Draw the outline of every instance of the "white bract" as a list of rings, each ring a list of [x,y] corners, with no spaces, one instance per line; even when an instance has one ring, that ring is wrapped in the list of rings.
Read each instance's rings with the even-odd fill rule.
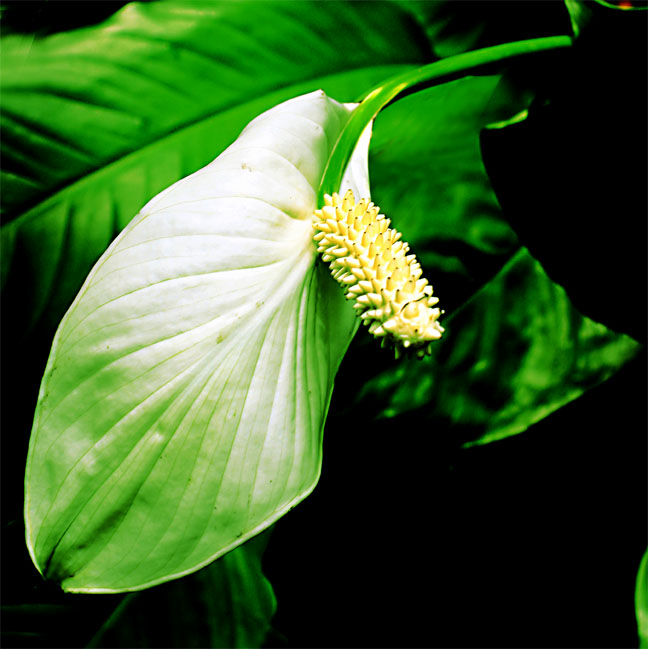
[[[353,311],[324,265],[317,264],[311,217],[316,207],[316,193],[334,143],[356,105],[342,105],[319,91],[283,103],[254,119],[228,149],[209,165],[162,192],[143,208],[96,264],[57,331],[39,397],[27,465],[25,510],[28,546],[34,562],[45,576],[61,582],[65,591],[110,592],[141,589],[197,570],[267,527],[311,492],[319,478],[323,426],[336,370],[358,324]],[[370,133],[365,131],[339,190],[351,189],[368,198],[367,151]]]

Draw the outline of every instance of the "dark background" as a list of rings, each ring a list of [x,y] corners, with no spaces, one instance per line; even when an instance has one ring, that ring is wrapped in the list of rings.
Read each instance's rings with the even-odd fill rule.
[[[569,647],[637,647],[634,613],[634,586],[637,569],[646,545],[646,465],[645,360],[643,356],[621,370],[615,377],[540,422],[520,436],[486,446],[464,450],[439,447],[436,432],[392,428],[387,420],[368,431],[366,424],[335,416],[335,400],[327,423],[322,478],[314,493],[275,527],[265,558],[264,567],[279,600],[273,625],[282,636],[270,638],[267,646],[311,646]]]

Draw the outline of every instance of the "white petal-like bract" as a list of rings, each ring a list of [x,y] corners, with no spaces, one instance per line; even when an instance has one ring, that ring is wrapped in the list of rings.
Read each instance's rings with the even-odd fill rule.
[[[354,106],[337,103],[320,91],[282,103],[251,121],[237,140],[209,165],[165,190],[144,207],[96,264],[57,331],[39,397],[27,464],[25,509],[28,545],[34,562],[45,576],[61,582],[65,591],[112,592],[141,589],[195,571],[270,525],[309,493],[318,480],[321,463],[321,435],[335,373],[356,327],[354,312],[324,266],[317,263],[311,223],[317,189],[333,147]],[[357,191],[367,184],[366,153],[359,146],[344,182]]]

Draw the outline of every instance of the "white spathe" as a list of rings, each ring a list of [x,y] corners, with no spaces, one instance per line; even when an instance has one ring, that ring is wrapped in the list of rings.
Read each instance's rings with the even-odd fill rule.
[[[253,120],[234,143],[209,165],[168,188],[148,203],[98,261],[57,331],[40,393],[27,463],[25,512],[29,550],[40,571],[72,592],[115,592],[140,589],[195,571],[262,530],[310,493],[318,480],[321,464],[321,436],[335,373],[357,325],[354,312],[324,266],[317,263],[311,223],[318,187],[332,149],[356,104],[340,104],[319,91],[282,103]],[[340,188],[368,197],[367,150],[371,131],[364,131]]]

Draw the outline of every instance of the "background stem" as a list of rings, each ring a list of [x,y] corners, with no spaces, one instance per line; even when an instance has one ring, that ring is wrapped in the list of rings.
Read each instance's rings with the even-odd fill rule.
[[[344,171],[359,138],[368,123],[375,118],[379,111],[398,97],[435,85],[441,84],[459,76],[465,76],[479,71],[485,67],[497,63],[506,62],[519,57],[569,47],[573,44],[570,36],[553,36],[507,43],[456,55],[398,74],[367,93],[353,113],[336,144],[330,157],[318,191],[318,205],[323,205],[325,194],[330,194],[339,189]]]

